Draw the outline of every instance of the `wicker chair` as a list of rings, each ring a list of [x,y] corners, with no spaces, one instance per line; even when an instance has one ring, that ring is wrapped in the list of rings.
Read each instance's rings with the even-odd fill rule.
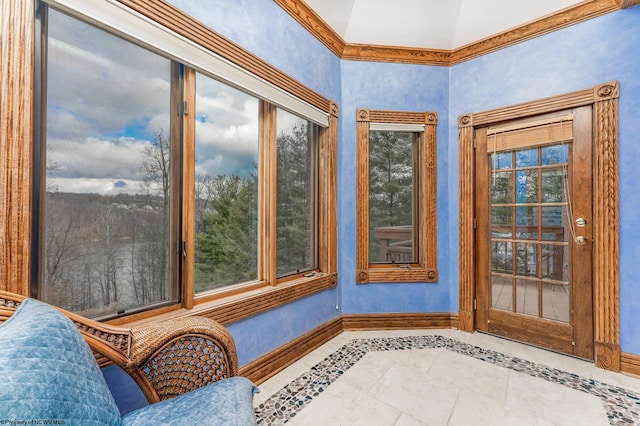
[[[238,372],[238,363],[237,354],[232,337],[225,328],[213,320],[202,317],[187,317],[125,328],[112,326],[93,321],[64,310],[58,309],[73,322],[93,352],[99,367],[115,363],[132,377],[151,404],[181,395],[217,381],[235,376]],[[0,291],[0,325],[10,318],[25,298],[12,293]]]

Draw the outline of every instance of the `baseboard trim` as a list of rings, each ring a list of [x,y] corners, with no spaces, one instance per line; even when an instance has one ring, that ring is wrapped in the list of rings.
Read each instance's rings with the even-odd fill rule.
[[[448,313],[386,313],[384,314],[350,314],[342,315],[343,330],[377,330],[416,329],[441,329],[458,328],[458,316],[454,314]]]
[[[337,317],[328,322],[295,339],[259,358],[243,366],[239,370],[239,375],[249,378],[256,384],[260,384],[322,345],[338,335],[343,331],[341,317]]]
[[[240,368],[239,374],[250,379],[256,384],[260,384],[319,347],[344,331],[404,330],[417,329],[458,329],[458,315],[450,313],[386,313],[384,314],[347,314],[337,317]],[[640,376],[640,355],[623,352],[620,355],[620,368],[622,373]]]
[[[621,354],[621,371],[624,373],[633,375],[640,376],[640,355],[623,352]]]
[[[450,313],[390,313],[388,314],[352,314],[339,316],[261,357],[241,367],[239,371],[240,375],[248,378],[256,384],[260,384],[346,330],[377,330],[418,329],[449,329],[458,327],[458,316]]]

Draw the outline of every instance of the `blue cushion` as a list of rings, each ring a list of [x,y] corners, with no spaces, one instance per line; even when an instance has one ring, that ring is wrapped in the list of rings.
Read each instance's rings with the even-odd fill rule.
[[[11,318],[0,326],[0,419],[11,421],[52,420],[64,421],[64,425],[120,425],[119,411],[100,371],[90,348],[72,322],[56,309],[32,299],[25,299]]]
[[[159,426],[169,425],[174,426],[212,425],[229,426],[239,426],[256,425],[256,420],[253,405],[253,394],[257,391],[257,387],[248,379],[241,377],[233,377],[216,382],[174,398],[150,405],[123,416],[122,421],[122,426],[146,426],[150,425]]]

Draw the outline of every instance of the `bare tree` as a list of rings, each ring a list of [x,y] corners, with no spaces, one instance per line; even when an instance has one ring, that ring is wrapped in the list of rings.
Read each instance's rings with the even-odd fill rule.
[[[209,174],[197,173],[195,181],[195,230],[196,234],[207,231],[204,221],[207,214],[211,212],[212,208],[212,203],[217,193],[215,185],[215,178]]]
[[[144,148],[145,158],[142,165],[143,179],[150,195],[160,196],[162,200],[162,221],[158,230],[155,222],[144,221],[146,226],[153,225],[155,229],[148,230],[146,234],[152,250],[153,258],[145,260],[155,267],[151,275],[145,278],[156,288],[154,292],[159,301],[167,298],[170,244],[170,209],[171,177],[171,146],[170,139],[164,135],[162,129],[154,134],[154,140]],[[149,272],[148,268],[141,269]]]
[[[119,248],[117,242],[117,237],[121,222],[121,215],[117,208],[112,204],[107,204],[106,202],[98,205],[92,216],[93,227],[100,245],[100,255],[97,260],[100,273],[99,279],[104,306],[108,306],[111,304],[119,301],[118,292],[118,272],[122,263],[119,257]]]

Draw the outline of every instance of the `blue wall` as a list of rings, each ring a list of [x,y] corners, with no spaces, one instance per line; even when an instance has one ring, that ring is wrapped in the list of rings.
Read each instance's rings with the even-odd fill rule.
[[[447,149],[448,131],[449,73],[448,67],[440,67],[355,61],[342,61],[341,137],[339,145],[338,206],[339,279],[343,313],[430,312],[451,312],[448,246],[449,217],[447,200],[449,191],[447,175],[448,165]],[[407,111],[429,111],[438,113],[437,138],[438,202],[437,210],[439,283],[356,284],[356,201],[356,134],[356,108]]]
[[[635,326],[640,318],[640,271],[633,266],[640,257],[640,227],[634,226],[640,210],[640,200],[636,195],[640,174],[635,162],[640,156],[640,82],[640,7],[615,12],[449,68],[340,60],[313,37],[271,0],[170,0],[173,4],[326,97],[338,102],[341,108],[338,171],[338,210],[339,290],[329,290],[230,325],[238,348],[241,366],[343,313],[410,312],[457,312],[458,308],[458,115],[495,108],[583,89],[612,80],[620,81],[620,140],[621,342],[623,351],[640,354],[640,328]],[[417,111],[434,111],[438,113],[438,283],[384,284],[355,285],[356,156],[355,137],[355,110],[360,108]]]

